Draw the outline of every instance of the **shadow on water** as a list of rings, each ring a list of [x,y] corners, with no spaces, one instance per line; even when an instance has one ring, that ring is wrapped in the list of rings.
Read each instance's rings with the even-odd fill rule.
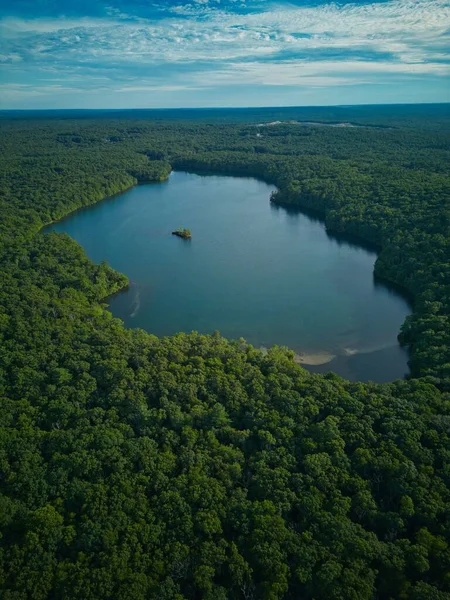
[[[270,207],[272,211],[286,214],[289,218],[293,220],[298,220],[302,216],[306,216],[311,222],[316,223],[326,223],[321,213],[312,209],[309,209],[304,207],[294,206],[286,204],[282,204],[274,202],[270,202]]]
[[[342,355],[336,357],[327,364],[319,365],[301,365],[311,373],[316,374],[325,374],[331,372],[337,373],[342,377],[351,381],[372,381],[376,383],[384,383],[392,381],[399,378],[398,365],[403,363],[405,366],[404,378],[409,375],[409,371],[406,365],[409,358],[409,349],[399,345],[395,345],[370,352],[363,353],[359,353],[349,356]]]
[[[357,249],[362,248],[367,251],[378,255],[381,248],[377,245],[352,234],[335,232],[325,229],[325,232],[329,240],[336,242],[339,246],[345,246]],[[325,225],[325,220],[321,212],[313,209],[287,205],[271,202],[270,205],[272,210],[276,212],[280,211],[284,213],[291,219],[295,221],[301,216],[305,216],[313,223],[320,223]],[[400,285],[383,278],[373,273],[374,288],[379,287],[392,293],[392,295],[401,297],[407,302],[411,309],[413,308],[413,295]]]
[[[340,233],[331,231],[327,229],[326,231],[327,237],[331,240],[335,242],[340,246],[344,245],[349,246],[355,249],[363,249],[371,253],[378,254],[380,250],[379,246],[366,240],[365,240],[358,236],[347,233]]]
[[[329,240],[336,242],[340,246],[345,245],[357,249],[362,248],[372,253],[378,253],[380,250],[379,246],[364,239],[358,236],[347,233],[343,233],[335,232],[325,229],[325,232]],[[294,206],[286,204],[278,204],[274,202],[270,203],[272,210],[284,212],[288,217],[294,220],[298,219],[301,216],[305,216],[313,223],[320,223],[326,225],[325,219],[321,211],[299,206]]]
[[[413,294],[409,292],[404,288],[400,285],[378,276],[374,273],[373,277],[374,281],[374,288],[381,288],[390,292],[394,296],[403,298],[410,308],[412,313],[414,305],[414,298]]]
[[[380,348],[352,353],[348,353],[341,348],[335,348],[336,355],[331,361],[318,365],[300,364],[311,373],[322,374],[334,372],[351,381],[370,381],[381,383],[392,381],[399,377],[398,364],[405,364],[403,377],[409,376],[409,370],[407,366],[410,355],[409,348],[396,344]],[[295,222],[306,216],[311,223],[327,224],[322,212],[313,209],[271,202],[271,210],[282,213]],[[380,251],[380,247],[355,235],[335,232],[325,229],[326,237],[340,246],[350,247],[357,250],[362,248],[376,257]],[[413,295],[399,285],[380,277],[373,273],[373,286],[388,293],[394,297],[401,297],[413,312]]]

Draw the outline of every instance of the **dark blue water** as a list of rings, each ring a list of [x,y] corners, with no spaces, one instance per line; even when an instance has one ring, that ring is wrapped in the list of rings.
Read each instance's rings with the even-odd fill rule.
[[[244,338],[255,346],[266,348],[274,344],[287,345],[296,351],[301,362],[328,363],[307,367],[314,371],[323,372],[333,370],[350,379],[388,381],[407,374],[407,353],[397,345],[399,327],[411,309],[405,299],[373,279],[374,251],[329,236],[320,220],[296,210],[289,210],[269,204],[272,187],[255,179],[217,176],[204,176],[175,172],[166,183],[139,186],[113,198],[77,212],[50,228],[68,233],[83,246],[90,258],[97,262],[106,259],[111,266],[128,275],[132,283],[129,290],[110,299],[110,309],[114,315],[122,318],[127,326],[143,328],[160,336],[192,330],[208,333],[218,330],[228,338]],[[170,234],[177,227],[192,229],[192,240],[185,241]]]

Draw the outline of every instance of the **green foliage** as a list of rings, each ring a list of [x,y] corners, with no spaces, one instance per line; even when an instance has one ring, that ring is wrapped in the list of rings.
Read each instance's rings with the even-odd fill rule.
[[[0,593],[5,600],[290,599],[446,599],[450,592],[450,515],[449,286],[448,138],[431,115],[397,120],[380,110],[373,122],[387,120],[390,128],[342,128],[206,124],[198,121],[22,120],[1,122],[0,407]],[[168,176],[171,166],[263,177],[279,187],[272,201],[300,204],[323,212],[330,229],[356,234],[382,248],[375,273],[403,286],[415,296],[414,313],[402,329],[401,338],[412,346],[413,378],[382,385],[351,383],[333,375],[311,375],[295,363],[292,351],[275,347],[265,355],[241,341],[231,343],[217,335],[181,334],[161,340],[140,330],[128,330],[106,310],[103,299],[127,285],[127,279],[104,264],[94,265],[67,235],[36,234],[42,225],[142,181],[160,181]]]
[[[180,228],[172,232],[173,234],[185,239],[189,239],[192,237],[191,230],[186,228]]]

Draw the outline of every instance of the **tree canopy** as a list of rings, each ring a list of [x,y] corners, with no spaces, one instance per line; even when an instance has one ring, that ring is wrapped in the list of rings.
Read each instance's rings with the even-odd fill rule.
[[[450,284],[449,137],[442,111],[398,114],[372,108],[372,113],[344,112],[345,120],[365,126],[341,128],[284,123],[274,126],[261,125],[260,114],[226,122],[166,118],[4,119],[0,121],[0,592],[5,600],[191,599],[196,600],[369,599],[444,600],[450,595]],[[159,339],[141,330],[128,330],[108,312],[105,298],[127,285],[127,279],[104,263],[95,266],[68,235],[38,233],[45,224],[143,181],[163,181],[173,168],[255,176],[278,185],[272,201],[320,210],[330,230],[354,234],[379,246],[376,275],[403,287],[414,299],[414,311],[401,329],[400,340],[411,347],[411,378],[386,384],[350,383],[334,374],[312,375],[297,365],[292,351],[274,346],[265,355],[244,342],[193,333]],[[302,120],[302,109],[289,109],[284,120]]]

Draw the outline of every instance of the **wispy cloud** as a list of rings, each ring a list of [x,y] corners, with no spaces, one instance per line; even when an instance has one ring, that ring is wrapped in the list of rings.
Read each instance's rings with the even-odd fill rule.
[[[23,85],[44,89],[43,81],[53,77],[53,85],[67,86],[70,77],[83,77],[85,89],[94,89],[99,76],[103,78],[103,88],[122,96],[154,90],[169,93],[182,90],[193,90],[254,85],[263,86],[313,86],[320,87],[388,83],[395,78],[445,78],[449,73],[450,56],[449,52],[450,0],[394,0],[386,2],[333,4],[315,2],[313,6],[297,2],[273,4],[269,2],[246,1],[193,0],[189,2],[158,3],[151,12],[142,9],[142,4],[130,2],[123,6],[105,4],[102,11],[92,15],[30,18],[20,14],[12,14],[0,20],[0,65],[2,81],[16,85],[14,94],[19,95]]]

